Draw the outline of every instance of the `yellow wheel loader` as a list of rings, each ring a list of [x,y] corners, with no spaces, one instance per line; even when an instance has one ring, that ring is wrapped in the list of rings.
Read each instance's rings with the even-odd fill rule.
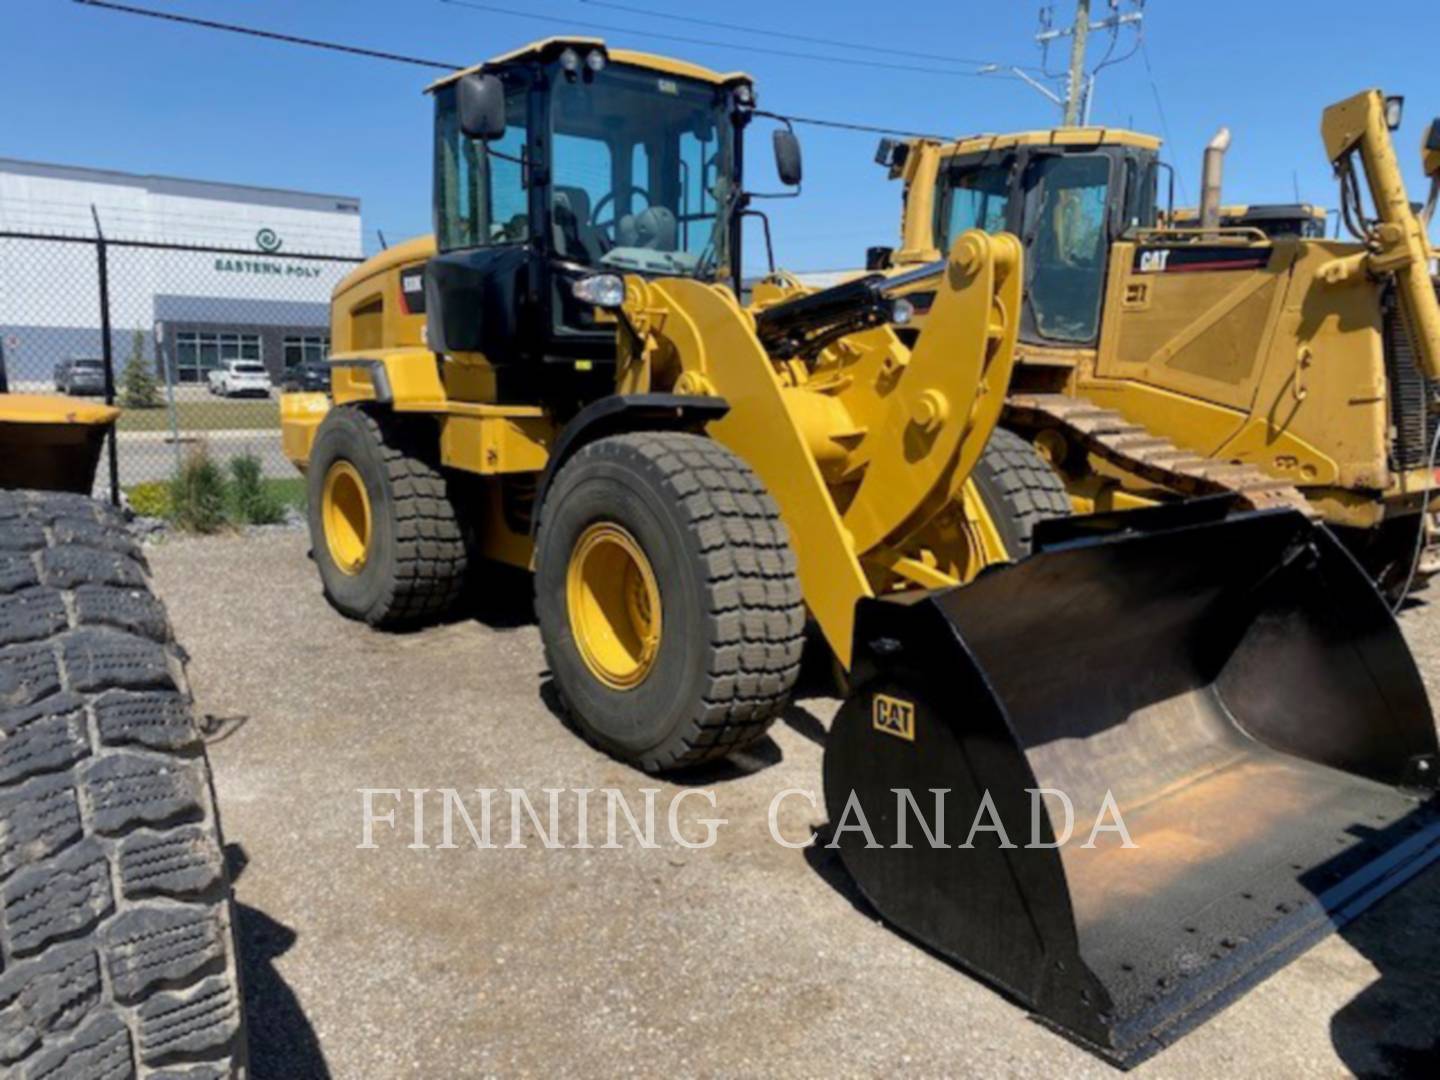
[[[796,677],[807,620],[813,621],[853,686],[829,734],[823,778],[834,841],[862,892],[891,924],[1020,1001],[1070,1037],[1124,1065],[1152,1053],[1440,855],[1435,725],[1415,666],[1383,601],[1334,537],[1291,508],[1243,513],[1222,497],[1114,515],[1071,517],[1059,481],[1030,443],[998,429],[1022,323],[1025,258],[1016,237],[968,229],[937,260],[888,280],[877,274],[816,292],[777,274],[740,300],[745,130],[759,114],[751,80],[575,37],[540,42],[436,82],[434,233],[376,255],[337,287],[332,304],[331,394],[288,394],[282,401],[284,447],[308,477],[313,554],[327,598],[341,613],[388,628],[439,617],[492,560],[534,570],[536,612],[554,683],[576,729],[600,748],[647,771],[710,761],[758,739],[782,709]],[[1123,817],[1128,843],[1109,830],[1070,839],[1060,804],[1030,802],[1040,788],[1072,800],[1075,815]],[[910,311],[894,294],[919,285],[934,290],[927,332],[912,349],[895,332]],[[774,138],[781,180],[800,182],[799,145],[783,127]]]
[[[1039,446],[1064,479],[1077,510],[1122,509],[1198,494],[1233,492],[1253,506],[1294,504],[1326,521],[1392,598],[1440,568],[1429,504],[1434,483],[1440,319],[1425,223],[1407,199],[1386,119],[1398,123],[1398,100],[1370,90],[1326,109],[1321,126],[1326,152],[1341,178],[1343,216],[1356,240],[1326,240],[1322,216],[1304,207],[1221,207],[1220,166],[1229,135],[1223,130],[1206,150],[1205,203],[1198,213],[1159,208],[1159,139],[1118,129],[1076,128],[940,141],[883,141],[877,159],[904,184],[901,246],[871,249],[869,265],[902,269],[928,262],[967,228],[1011,231],[1025,243],[1027,267],[1017,366],[1004,425]],[[1439,121],[1426,134],[1426,173],[1440,178]],[[924,327],[932,288],[914,287],[912,334]],[[1374,216],[1363,207],[1360,174],[1364,175]]]

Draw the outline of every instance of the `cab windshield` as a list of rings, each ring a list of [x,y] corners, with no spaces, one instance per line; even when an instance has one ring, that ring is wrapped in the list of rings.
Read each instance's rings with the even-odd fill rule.
[[[548,102],[550,165],[544,189],[551,232],[546,246],[561,259],[587,267],[712,278],[728,270],[728,223],[735,196],[732,128],[722,87],[617,64],[585,76],[556,73]],[[441,251],[530,243],[536,239],[530,153],[541,139],[529,128],[528,85],[520,79],[506,83],[507,127],[504,136],[485,147],[460,132],[453,88],[442,89],[437,99],[436,228]]]
[[[589,80],[558,78],[552,95],[551,202],[554,249],[559,256],[584,265],[673,275],[710,276],[726,263],[727,217],[732,191],[731,143],[723,93],[715,86],[615,64]]]

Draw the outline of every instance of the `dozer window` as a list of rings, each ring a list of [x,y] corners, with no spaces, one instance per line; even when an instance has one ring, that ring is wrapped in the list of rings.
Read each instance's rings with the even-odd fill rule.
[[[729,123],[723,112],[723,97],[712,87],[613,64],[590,80],[559,81],[553,90],[552,175],[551,202],[555,252],[585,265],[655,273],[712,276],[726,263],[724,208],[732,174]]]
[[[937,222],[935,231],[937,247],[946,252],[955,238],[968,230],[978,228],[990,233],[1002,232],[1007,226],[1008,196],[1010,168],[1006,165],[990,165],[967,170],[952,170],[942,176],[940,182],[942,189],[936,202]]]
[[[525,243],[530,235],[524,169],[520,161],[527,143],[525,90],[516,87],[507,92],[507,129],[504,137],[490,144],[490,154],[480,143],[465,136],[460,130],[453,86],[438,91],[436,115],[436,230],[438,246],[442,251],[500,244]]]
[[[1036,330],[1042,338],[1077,343],[1091,343],[1097,334],[1107,246],[1106,222],[1111,163],[1109,156],[1087,154],[1043,157],[1034,163],[1027,178],[1023,233],[1027,247],[1028,292]]]

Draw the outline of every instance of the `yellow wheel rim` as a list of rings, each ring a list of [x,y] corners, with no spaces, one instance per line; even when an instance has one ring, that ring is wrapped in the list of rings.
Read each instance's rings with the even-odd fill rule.
[[[592,674],[605,685],[616,690],[630,690],[642,683],[653,668],[661,641],[661,606],[659,590],[648,558],[630,532],[616,524],[604,522],[587,526],[573,547],[567,571],[566,596],[571,632],[581,657]]]
[[[354,466],[346,460],[337,460],[329,468],[325,477],[322,498],[322,518],[328,552],[333,563],[343,574],[356,575],[363,569],[367,558],[372,526],[371,509],[363,480]]]

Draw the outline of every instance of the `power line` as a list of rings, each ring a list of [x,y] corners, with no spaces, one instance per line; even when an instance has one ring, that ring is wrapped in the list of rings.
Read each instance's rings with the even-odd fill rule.
[[[763,113],[789,122],[813,126],[886,135],[896,135],[904,137],[946,140],[954,137],[939,134],[913,131],[842,121],[803,117],[777,113]]]
[[[73,0],[82,5],[195,26],[200,28],[227,32],[303,46],[341,52],[369,58],[440,68],[451,71],[468,66],[464,64],[427,60],[353,46],[337,42],[306,38],[262,29],[193,18],[102,0]],[[846,130],[911,137],[942,137],[892,128],[809,117],[785,117],[795,123]],[[554,21],[553,17],[500,9],[488,9],[525,17]],[[850,63],[840,58],[827,58],[836,63]],[[761,52],[749,46],[733,46]],[[481,7],[474,3],[462,6]],[[952,72],[940,72],[944,74],[963,74]]]
[[[966,78],[983,78],[987,74],[980,71],[958,71],[939,68],[855,59],[764,47],[667,33],[584,20],[572,20],[553,14],[543,14],[467,0],[439,0],[441,4],[548,23],[562,23],[569,26],[642,36],[655,39],[694,45],[732,49],[792,59],[859,67]]]
[[[1159,116],[1166,143],[1171,147],[1172,155],[1177,152],[1178,148],[1171,135],[1167,118],[1151,65],[1148,50],[1142,37],[1140,45],[1140,53],[1142,58]],[[1175,175],[1180,187],[1182,200],[1188,204],[1189,200],[1183,177],[1176,168]]]
[[[669,13],[649,8],[612,2],[608,0],[578,0],[583,4],[708,27],[827,46],[951,63],[961,63],[982,66],[998,62],[990,59],[980,59],[929,53],[908,49],[898,49],[788,32]]]
[[[198,27],[241,34],[259,38],[360,56],[419,66],[449,70],[454,70],[465,65],[415,57],[357,46],[303,37],[251,27],[181,15],[102,0],[74,0],[78,4]]]

